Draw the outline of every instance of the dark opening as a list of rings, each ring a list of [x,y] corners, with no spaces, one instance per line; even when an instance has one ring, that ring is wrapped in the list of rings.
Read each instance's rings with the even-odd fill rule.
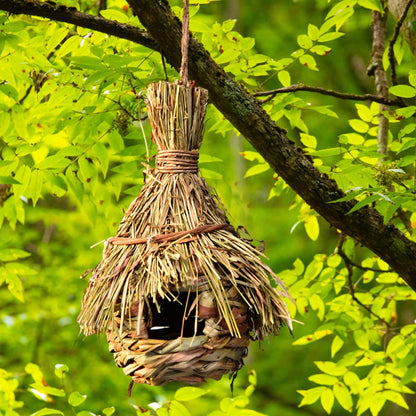
[[[203,330],[205,325],[205,321],[196,317],[196,307],[194,306],[190,314],[189,312],[196,297],[195,292],[180,292],[175,299],[168,299],[166,298],[158,300],[160,313],[155,304],[150,300],[151,313],[149,317],[151,325],[148,329],[149,338],[169,340],[181,337],[191,337],[195,335],[203,335]]]

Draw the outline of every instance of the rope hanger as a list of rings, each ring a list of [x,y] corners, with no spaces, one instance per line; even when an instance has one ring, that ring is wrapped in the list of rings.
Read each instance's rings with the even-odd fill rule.
[[[180,80],[183,85],[187,85],[188,81],[188,61],[189,39],[189,0],[184,0],[182,30],[181,50],[182,58],[180,72]]]

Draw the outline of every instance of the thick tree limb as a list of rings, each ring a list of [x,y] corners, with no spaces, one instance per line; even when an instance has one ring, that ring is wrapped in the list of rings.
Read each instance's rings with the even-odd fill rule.
[[[381,104],[392,105],[398,105],[402,104],[397,100],[394,100],[377,95],[371,94],[354,94],[346,93],[330,90],[323,88],[314,86],[310,86],[299,83],[290,86],[272,90],[266,91],[261,91],[253,93],[252,95],[257,97],[264,96],[274,97],[277,94],[294,92],[299,91],[305,91],[312,92],[324,95],[331,96],[342,99],[352,100],[357,101],[373,101]]]
[[[0,0],[0,10],[6,11],[15,14],[24,14],[33,16],[44,17],[50,19],[73,24],[82,27],[94,30],[135,42],[149,48],[157,50],[159,49],[157,44],[148,33],[134,26],[129,25],[106,19],[102,17],[92,15],[80,12],[74,8],[56,4],[53,2],[44,2],[36,0]]]
[[[370,208],[363,208],[349,215],[345,215],[354,205],[353,201],[330,203],[343,195],[336,183],[318,170],[309,158],[288,139],[284,131],[275,124],[250,94],[219,67],[200,43],[191,37],[189,48],[189,77],[209,90],[211,101],[246,138],[265,159],[276,172],[314,209],[336,228],[341,230],[372,250],[387,262],[396,271],[401,275],[412,288],[416,290],[416,244],[405,237],[398,229],[391,225],[384,225],[382,215]],[[176,68],[180,68],[181,23],[172,13],[166,0],[128,0],[129,4],[151,36],[160,44],[167,61]]]
[[[209,90],[211,101],[234,125],[259,152],[275,171],[314,209],[331,224],[369,248],[387,262],[397,272],[401,275],[412,288],[416,290],[416,244],[405,237],[398,229],[391,225],[384,225],[382,216],[371,208],[363,208],[349,215],[345,214],[355,205],[354,201],[331,203],[343,196],[336,183],[318,170],[309,158],[288,139],[284,130],[276,126],[254,98],[216,64],[201,44],[191,37],[189,48],[189,70],[190,78]],[[131,29],[119,23],[120,32],[111,34],[143,44],[148,41],[148,47],[158,49],[158,45],[169,63],[179,70],[181,61],[181,23],[172,13],[166,0],[127,0],[151,37],[147,38],[138,28]],[[26,2],[22,0],[1,0],[0,9],[16,13],[31,14],[74,24],[107,33],[107,23],[99,24],[97,20],[85,20],[81,24],[81,17],[87,19],[84,14],[65,8],[60,10],[49,6],[39,10],[39,2]],[[134,30],[138,31],[133,38],[128,37]],[[74,21],[75,16],[80,16],[80,21]]]

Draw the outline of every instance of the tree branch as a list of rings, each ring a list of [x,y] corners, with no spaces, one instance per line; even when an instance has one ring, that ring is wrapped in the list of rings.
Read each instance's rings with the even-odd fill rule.
[[[329,202],[339,199],[343,194],[334,181],[317,169],[309,158],[287,138],[285,131],[277,126],[254,98],[216,63],[205,49],[195,38],[191,37],[189,48],[189,77],[209,90],[211,101],[254,147],[280,176],[314,209],[336,228],[341,230],[372,250],[390,265],[416,291],[416,244],[407,238],[396,228],[389,224],[383,224],[383,217],[374,209],[366,207],[347,215],[348,211],[356,204],[355,200],[329,204]],[[178,70],[181,60],[181,42],[182,30],[180,21],[173,15],[169,5],[165,0],[128,0],[131,7],[149,33],[159,44],[167,61]]]
[[[414,0],[408,0],[408,1],[399,18],[396,22],[393,35],[389,42],[388,53],[388,58],[390,63],[391,73],[391,80],[393,85],[397,85],[397,79],[395,62],[394,53],[394,45],[396,42],[404,21],[407,15]]]
[[[345,241],[345,235],[341,234],[338,241],[337,248],[337,252],[343,260],[347,269],[348,273],[348,284],[349,292],[353,300],[364,309],[376,318],[387,326],[387,328],[390,328],[390,324],[384,319],[372,311],[370,307],[361,302],[361,301],[355,296],[357,281],[355,285],[352,280],[353,272],[354,267],[357,267],[355,263],[351,261],[342,248]],[[357,266],[360,268],[362,268],[361,266]],[[365,269],[373,270],[369,268]]]
[[[376,91],[379,96],[389,99],[389,86],[386,73],[383,64],[384,47],[386,36],[386,26],[387,14],[385,10],[383,14],[378,11],[372,11],[372,28],[373,32],[372,53],[372,63],[375,64],[374,76]],[[377,138],[378,144],[378,152],[385,157],[388,153],[389,120],[382,113],[389,110],[389,106],[384,104],[380,104],[378,117],[379,121]]]
[[[410,8],[413,4],[413,14],[411,18],[407,19],[404,17],[404,20],[401,25],[400,30],[412,53],[415,59],[416,57],[416,33],[413,29],[416,15],[415,14],[416,10],[415,3],[410,2]],[[404,13],[405,9],[409,4],[409,0],[388,0],[388,9],[397,23],[402,17],[408,15],[408,12]]]
[[[390,105],[394,105],[398,106],[401,104],[398,100],[394,100],[380,96],[371,94],[362,94],[364,95],[346,93],[334,91],[319,87],[309,86],[299,83],[290,86],[272,90],[268,91],[264,91],[254,92],[252,95],[257,97],[262,96],[271,96],[271,98],[261,101],[263,103],[271,99],[277,94],[294,92],[299,91],[306,91],[318,93],[323,95],[332,96],[337,98],[350,100],[361,101],[372,101],[383,104]]]
[[[155,50],[159,50],[158,45],[147,32],[137,27],[125,24],[80,12],[73,7],[68,7],[57,4],[51,1],[46,2],[35,0],[1,0],[0,5],[0,10],[6,11],[13,14],[22,14],[41,17],[72,24],[104,33],[135,42],[144,46]]]

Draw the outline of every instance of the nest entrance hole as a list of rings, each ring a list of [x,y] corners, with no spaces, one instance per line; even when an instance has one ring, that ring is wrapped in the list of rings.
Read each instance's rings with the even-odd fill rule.
[[[180,292],[173,300],[166,297],[162,299],[158,299],[158,305],[149,300],[150,310],[149,312],[150,324],[148,331],[149,338],[156,339],[171,340],[182,337],[190,337],[204,335],[203,330],[205,326],[205,322],[196,315],[197,310],[196,305],[196,292]]]

